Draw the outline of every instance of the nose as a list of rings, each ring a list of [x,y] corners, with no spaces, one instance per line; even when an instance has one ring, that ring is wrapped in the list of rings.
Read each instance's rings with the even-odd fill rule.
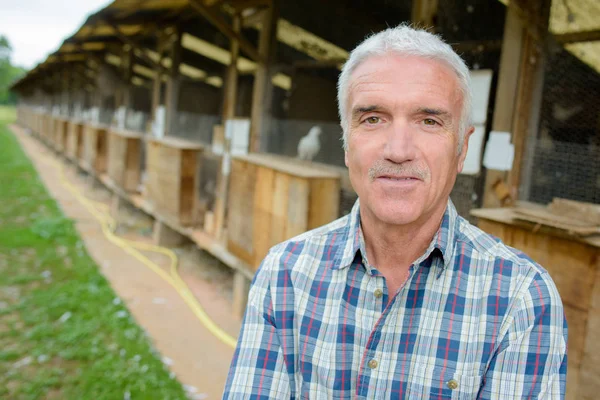
[[[383,155],[386,160],[397,164],[412,161],[417,157],[417,148],[414,135],[416,134],[406,122],[396,120],[390,128],[387,136]]]

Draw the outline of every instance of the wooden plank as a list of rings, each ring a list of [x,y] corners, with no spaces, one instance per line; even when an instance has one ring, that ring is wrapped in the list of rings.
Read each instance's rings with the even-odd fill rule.
[[[255,189],[254,182],[257,178],[257,168],[252,164],[237,160],[233,160],[231,173],[234,178],[230,182],[230,188],[231,196],[229,196],[227,219],[227,247],[232,253],[240,258],[253,267],[254,262],[253,235],[254,235],[253,224],[254,220],[249,215],[248,210],[254,210],[256,206],[255,199]]]
[[[309,215],[311,187],[309,180],[292,177],[289,177],[288,181],[287,200],[287,212],[285,229],[285,233],[280,241],[286,240],[301,234],[307,231],[309,227],[308,225]]]
[[[310,179],[310,206],[308,220],[308,229],[313,229],[328,223],[337,219],[339,215],[339,210],[341,187],[340,179]]]
[[[140,164],[141,160],[141,140],[137,138],[127,138],[126,150],[125,179],[124,188],[129,191],[137,191],[141,176]]]
[[[547,210],[539,210],[515,208],[515,219],[523,220],[564,230],[568,233],[585,236],[587,235],[600,234],[600,226],[584,221],[576,220],[572,218],[556,215]]]
[[[600,254],[597,255],[595,266],[595,271],[594,287],[591,302],[591,309],[589,310],[583,350],[583,354],[579,376],[579,390],[578,395],[582,398],[595,399],[600,389],[600,344],[597,337],[600,333]],[[571,325],[569,327],[571,333]]]
[[[265,234],[268,238],[269,247],[285,240],[286,236],[288,221],[287,215],[288,211],[289,192],[290,176],[278,172],[274,172],[274,182],[272,196],[272,201],[270,226],[265,226],[266,230]],[[259,263],[262,255],[263,258],[266,254],[255,254],[255,263]]]
[[[253,234],[252,232],[253,250],[257,260],[262,254],[264,257],[272,246],[269,233],[273,217],[272,213],[273,207],[273,194],[275,182],[275,172],[271,169],[257,166],[256,181],[254,193],[254,205],[252,218],[253,222]],[[238,175],[232,175],[235,177]]]
[[[188,0],[191,7],[208,20],[207,21],[213,25],[229,38],[238,42],[241,49],[254,61],[260,61],[263,56],[259,46],[258,52],[250,42],[239,33],[236,32],[227,22],[211,9],[207,7],[199,0]]]
[[[288,157],[281,156],[270,154],[261,154],[251,153],[247,155],[236,155],[234,159],[242,160],[266,167],[288,175],[305,178],[319,178],[340,179],[340,173],[331,168],[321,167],[312,163],[301,163]]]
[[[556,215],[558,215],[578,221],[586,221],[591,225],[600,225],[600,205],[596,204],[577,201],[559,198],[554,198],[552,202],[548,206],[549,211]]]

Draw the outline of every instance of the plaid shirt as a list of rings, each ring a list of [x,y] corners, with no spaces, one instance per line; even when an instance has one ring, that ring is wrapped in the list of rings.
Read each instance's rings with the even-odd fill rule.
[[[325,226],[275,246],[264,260],[251,286],[246,313],[224,392],[224,399],[475,399],[556,399],[564,397],[567,362],[566,352],[567,328],[561,301],[555,285],[546,271],[524,255],[486,234],[457,215],[450,200],[442,222],[426,252],[411,266],[408,281],[391,299],[387,292],[384,277],[363,258],[358,201],[349,215]]]

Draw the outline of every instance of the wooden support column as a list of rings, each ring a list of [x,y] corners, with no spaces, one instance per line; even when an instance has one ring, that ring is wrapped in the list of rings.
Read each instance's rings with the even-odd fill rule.
[[[517,198],[528,129],[537,128],[537,121],[541,99],[543,68],[543,57],[547,33],[550,5],[550,0],[544,0],[538,4],[521,0],[510,1],[507,11],[504,32],[492,130],[502,132],[510,132],[515,151],[515,155],[511,172],[492,170],[486,170],[483,204],[484,207],[499,207],[503,205],[495,195],[494,186],[497,182],[509,180],[508,185],[513,201]]]
[[[173,135],[175,130],[179,97],[181,82],[180,68],[182,56],[182,34],[181,29],[175,28],[174,32],[170,35],[168,40],[169,52],[171,55],[171,65],[168,74],[168,78],[166,86],[166,94],[165,98],[166,108],[166,122],[165,126],[166,130],[166,135]]]
[[[159,32],[158,37],[157,51],[158,55],[158,63],[155,67],[155,73],[153,85],[152,106],[152,121],[156,121],[156,115],[157,109],[163,102],[163,91],[162,74],[163,70],[162,66],[162,62],[165,45],[165,38],[161,31]]]
[[[436,17],[438,8],[438,0],[412,0],[412,6],[411,21],[418,26],[431,29],[431,28],[435,28]]]
[[[120,105],[127,109],[131,108],[131,95],[134,58],[133,49],[130,45],[124,45],[123,68],[123,77],[122,96],[121,100]]]
[[[523,45],[520,69],[520,77],[513,122],[512,141],[515,147],[513,164],[508,176],[508,182],[512,196],[515,200],[519,198],[520,193],[521,179],[525,178],[528,186],[531,172],[533,154],[528,157],[524,157],[526,151],[528,140],[534,140],[538,132],[542,98],[545,58],[547,46],[548,30],[551,5],[551,0],[543,0],[538,2],[537,7],[529,5],[527,22]]]
[[[221,174],[217,183],[214,221],[215,231],[215,237],[220,241],[225,241],[224,234],[224,227],[226,208],[228,197],[229,174],[231,163],[230,155],[231,139],[225,135],[224,139]],[[226,121],[235,117],[235,111],[237,100],[237,85],[238,75],[237,64],[239,56],[239,41],[233,36],[230,46],[231,57],[227,72],[225,87],[223,111],[223,125]],[[233,31],[239,34],[241,27],[241,15],[235,14],[233,21]]]
[[[260,152],[262,137],[269,130],[272,111],[272,95],[273,87],[271,79],[273,72],[273,67],[274,63],[278,16],[279,18],[279,0],[273,0],[270,7],[263,14],[263,18],[259,41],[259,60],[255,74],[251,114],[250,143],[250,152]]]
[[[156,219],[153,225],[153,241],[155,245],[160,246],[171,247],[175,247],[180,245],[185,242],[185,237],[178,232],[174,230],[160,220]]]
[[[495,101],[495,106],[492,127],[493,131],[502,131],[511,132],[519,73],[524,31],[524,23],[521,19],[513,1],[507,6],[498,80]],[[486,173],[483,200],[483,207],[499,207],[502,205],[499,199],[495,196],[494,185],[498,180],[504,180],[507,174],[503,171],[487,169]]]

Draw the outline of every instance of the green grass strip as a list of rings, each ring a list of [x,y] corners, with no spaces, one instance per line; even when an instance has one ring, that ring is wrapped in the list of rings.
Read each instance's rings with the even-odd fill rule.
[[[0,121],[0,399],[91,399],[95,400],[136,399],[186,399],[185,393],[180,383],[170,375],[151,346],[149,339],[117,297],[88,254],[71,220],[67,219],[43,186],[33,166],[4,122]],[[1,110],[9,116],[11,111]]]

